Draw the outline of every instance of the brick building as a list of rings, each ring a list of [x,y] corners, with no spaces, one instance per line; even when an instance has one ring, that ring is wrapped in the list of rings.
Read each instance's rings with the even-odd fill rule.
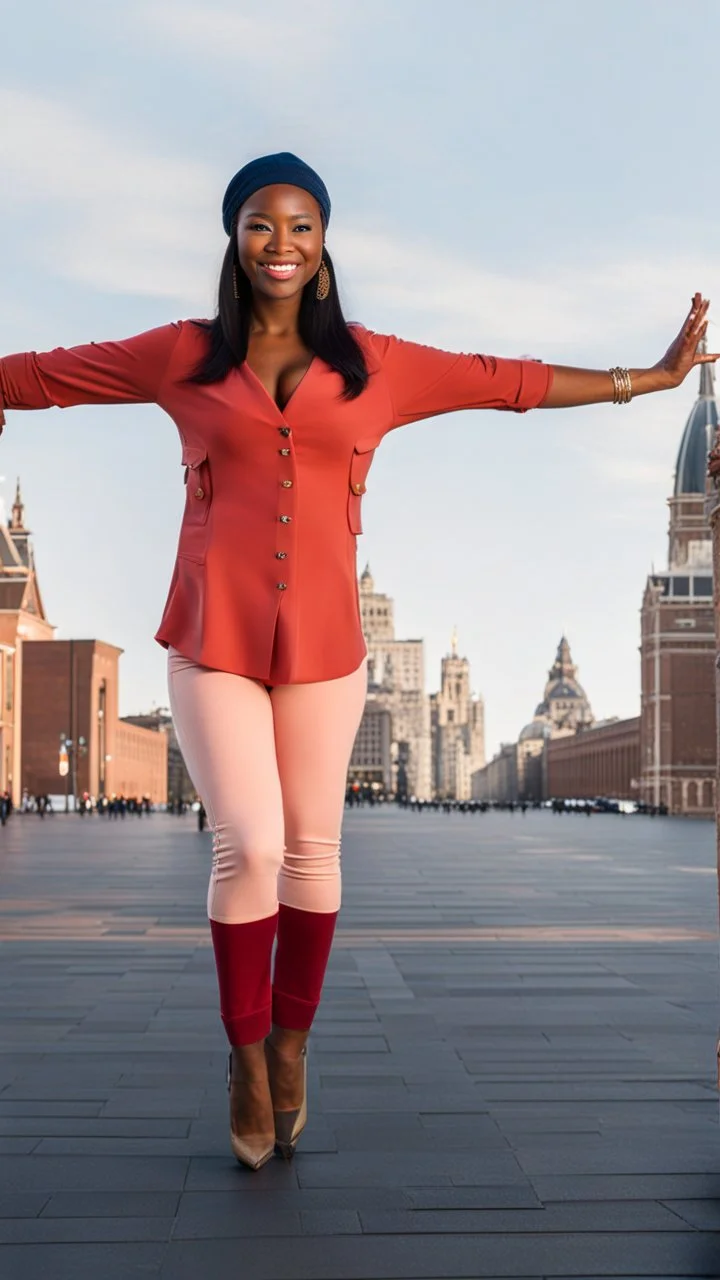
[[[46,616],[37,580],[31,535],[24,522],[24,506],[18,479],[15,498],[9,522],[0,519],[0,791],[9,790],[15,804],[19,803],[21,795],[21,726],[24,652],[28,642],[53,639],[54,629]]]
[[[22,700],[22,787],[32,794],[71,794],[147,796],[156,804],[167,800],[167,735],[118,720],[118,660],[122,649],[97,640],[47,640],[24,645]],[[67,742],[69,771],[64,779],[59,773],[59,757],[61,741]]]
[[[716,761],[715,688],[715,653],[711,535],[705,511],[707,458],[719,422],[712,365],[701,365],[699,394],[685,427],[678,454],[673,495],[670,499],[668,568],[648,576],[641,609],[641,686],[640,797],[649,804],[666,804],[670,812],[710,817],[714,811],[714,784]]]
[[[552,798],[593,799],[599,797],[622,799],[638,799],[640,768],[640,716],[624,720],[614,720],[586,728],[572,736],[549,740],[546,747],[546,795]]]
[[[673,494],[670,500],[668,567],[647,577],[641,608],[641,716],[583,730],[569,738],[548,741],[546,753],[546,795],[559,798],[600,796],[641,800],[652,806],[666,805],[670,813],[710,817],[713,813],[716,763],[715,654],[711,536],[706,509],[706,460],[719,424],[712,365],[700,366],[699,394],[686,423],[678,453]]]
[[[123,717],[121,723],[132,725],[164,734],[167,739],[167,800],[192,802],[196,799],[197,793],[186,766],[178,741],[170,711],[166,708],[156,708],[150,712]]]

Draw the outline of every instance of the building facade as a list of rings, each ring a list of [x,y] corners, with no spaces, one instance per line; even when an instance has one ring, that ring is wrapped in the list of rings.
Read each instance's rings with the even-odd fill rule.
[[[472,695],[470,684],[470,665],[467,658],[459,656],[457,634],[454,630],[449,654],[441,660],[441,686],[439,691],[430,697],[430,712],[434,794],[438,797],[466,800],[471,798],[471,778],[485,763],[484,703],[481,697]]]
[[[18,479],[10,520],[0,522],[0,791],[9,791],[16,805],[20,802],[22,787],[21,776],[23,671],[24,655],[29,642],[52,639],[56,631],[46,616],[37,578],[31,532],[25,525],[24,506]]]
[[[618,719],[598,724],[573,736],[564,736],[548,741],[546,751],[546,796],[559,799],[594,799],[600,797],[631,800],[639,800],[640,752],[640,716],[623,720]]]
[[[503,745],[490,764],[472,774],[471,793],[474,799],[505,803],[518,801],[532,803],[542,800],[553,794],[548,776],[548,748],[552,741],[578,735],[592,726],[594,718],[588,697],[578,679],[577,668],[573,661],[567,637],[562,636],[543,691],[543,696],[535,710],[533,719],[523,728],[516,743]]]
[[[165,708],[157,708],[147,713],[123,717],[122,723],[165,734],[167,742],[167,773],[166,788],[168,801],[180,801],[191,804],[197,797],[197,792],[187,769],[178,741],[170,711]]]
[[[519,797],[517,766],[518,760],[517,743],[501,744],[498,751],[483,768],[474,772],[471,781],[471,798],[478,801],[493,803],[515,803]]]
[[[167,796],[167,742],[166,735],[118,721],[118,659],[123,650],[98,640],[59,640],[35,641],[24,646],[22,701],[22,754],[21,785],[29,794],[104,795],[147,796],[155,803],[165,803]],[[67,757],[67,774],[60,773],[61,752]]]
[[[365,709],[355,742],[349,769],[349,781],[375,781],[388,793],[426,799],[431,797],[431,750],[429,705],[424,686],[424,645],[422,640],[399,640],[395,638],[394,605],[393,599],[377,591],[368,565],[359,579],[359,597],[362,627],[368,649],[368,691]]]
[[[395,638],[394,601],[376,588],[368,565],[359,579],[359,598],[362,626],[368,649],[368,687],[365,709],[352,754],[348,778],[349,784],[370,783],[397,797],[470,799],[472,773],[485,763],[483,699],[471,693],[469,661],[458,654],[457,637],[454,632],[450,651],[441,662],[441,689],[430,697],[425,693],[424,645],[421,639],[399,640]]]
[[[716,759],[715,688],[715,653],[711,532],[705,511],[707,459],[719,421],[712,365],[701,364],[699,394],[687,421],[677,459],[673,496],[669,500],[668,568],[648,575],[641,608],[641,659],[640,798],[649,805],[666,805],[670,813],[706,816],[713,815]]]

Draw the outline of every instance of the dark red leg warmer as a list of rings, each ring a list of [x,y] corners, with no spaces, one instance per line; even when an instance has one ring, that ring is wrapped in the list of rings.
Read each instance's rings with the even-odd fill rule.
[[[230,1044],[239,1046],[254,1043],[265,1038],[271,1029],[271,960],[278,919],[277,913],[269,917],[248,923],[227,924],[210,919],[220,998],[221,1016]]]
[[[281,903],[279,907],[276,954],[272,993],[272,1020],[276,1025],[289,1030],[309,1030],[320,1001],[323,982],[333,939],[338,912],[323,913],[301,910]]]

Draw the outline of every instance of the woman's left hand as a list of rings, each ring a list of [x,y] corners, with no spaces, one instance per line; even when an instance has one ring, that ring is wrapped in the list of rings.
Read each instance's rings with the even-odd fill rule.
[[[690,311],[679,333],[663,357],[654,368],[668,388],[679,386],[693,367],[703,363],[712,363],[720,359],[720,353],[710,354],[698,350],[698,345],[705,336],[708,324],[707,314],[710,303],[698,291],[693,297]]]

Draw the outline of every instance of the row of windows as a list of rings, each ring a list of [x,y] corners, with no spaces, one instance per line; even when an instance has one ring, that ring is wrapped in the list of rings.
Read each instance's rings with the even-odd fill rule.
[[[662,588],[662,596],[672,598],[711,598],[713,594],[713,580],[711,575],[705,574],[697,574],[693,575],[659,575],[653,578],[653,583]]]

